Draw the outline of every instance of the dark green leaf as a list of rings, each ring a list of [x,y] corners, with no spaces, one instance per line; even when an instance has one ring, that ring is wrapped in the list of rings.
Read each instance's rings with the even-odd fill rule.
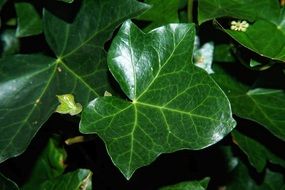
[[[210,178],[206,178],[204,179],[199,181],[195,181],[183,182],[173,185],[162,188],[159,190],[206,190],[207,187],[209,182]]]
[[[0,124],[1,122],[0,133],[1,138],[0,145],[0,160],[1,162],[12,156],[16,156],[24,151],[27,147],[32,138],[39,129],[41,125],[45,122],[55,109],[56,103],[56,84],[55,76],[57,71],[54,59],[39,55],[16,55],[18,56],[8,57],[1,60],[0,65]]]
[[[31,174],[28,181],[25,184],[21,189],[24,190],[31,190],[38,189],[39,186],[46,181],[51,180],[63,174],[64,171],[66,166],[64,162],[67,156],[66,151],[61,147],[58,139],[56,138],[51,138],[48,143],[47,145],[39,157],[38,157],[37,161],[34,166]]]
[[[273,59],[283,61],[285,60],[285,37],[284,32],[285,30],[281,30],[280,26],[265,20],[258,20],[252,24],[251,23],[246,31],[246,32],[237,31],[229,30],[223,30],[227,33],[233,38],[244,46],[253,51],[263,56]],[[267,35],[270,34],[270,37]]]
[[[78,169],[78,170],[66,174],[53,179],[47,181],[42,184],[38,189],[39,190],[92,190],[92,173],[90,170],[84,169]]]
[[[49,44],[55,52],[57,59],[49,58],[38,55],[15,56],[1,60],[0,65],[0,138],[0,163],[10,157],[18,155],[24,151],[33,137],[42,125],[55,110],[57,104],[56,95],[65,94],[72,94],[79,103],[84,106],[92,99],[101,95],[110,88],[108,81],[106,58],[103,46],[117,26],[125,19],[132,16],[136,16],[147,8],[147,6],[134,0],[96,0],[84,0],[81,9],[74,22],[69,24],[57,18],[46,11],[44,16],[45,34]]]
[[[262,183],[260,184],[253,180],[249,173],[248,168],[241,162],[239,162],[238,166],[234,169],[232,173],[230,173],[231,179],[226,186],[227,190],[278,190],[284,190],[285,188],[285,183],[283,175],[279,173],[270,171],[271,170],[266,170],[265,175],[265,177]]]
[[[1,34],[1,39],[3,46],[3,52],[1,52],[1,56],[3,57],[11,55],[18,53],[19,49],[19,41],[15,34],[16,33],[15,30],[14,30],[8,29],[10,30],[6,30],[2,33]]]
[[[251,164],[256,168],[258,172],[260,172],[265,168],[267,161],[267,160],[272,163],[281,165],[281,166],[285,167],[285,161],[274,154],[267,148],[263,145],[255,140],[244,135],[235,130],[232,133],[234,140],[234,141],[241,149],[247,156]]]
[[[75,1],[73,0],[57,0],[60,1],[67,3],[73,3]]]
[[[232,53],[232,46],[228,44],[217,44],[219,45],[215,45],[214,50],[213,60],[216,62],[234,62],[235,60],[235,59]]]
[[[119,168],[126,178],[130,178],[136,169],[150,163],[162,153],[172,152],[182,149],[202,149],[220,140],[234,128],[235,122],[231,116],[231,110],[227,99],[220,89],[205,72],[192,64],[193,45],[195,36],[194,25],[190,24],[172,24],[158,28],[149,33],[145,34],[128,20],[123,25],[114,40],[108,53],[108,64],[111,71],[125,93],[131,101],[114,97],[106,97],[98,98],[91,102],[82,114],[80,131],[84,133],[96,133],[105,141],[109,153],[115,165]]]
[[[4,176],[4,175],[0,173],[0,189],[3,190],[19,190],[18,186],[12,181]]]
[[[2,7],[6,2],[6,0],[0,0],[0,9],[1,11]]]
[[[151,21],[153,23],[146,29],[149,30],[165,24],[171,23],[175,23],[179,22],[178,16],[178,12],[179,4],[183,3],[178,0],[166,0],[168,1],[162,0],[145,0],[144,2],[152,6],[150,9],[143,14],[138,17],[139,20]]]
[[[276,136],[285,141],[285,128],[282,126],[285,126],[285,94],[283,90],[273,89],[259,89],[261,88],[254,89],[250,89],[250,87],[238,81],[229,74],[220,68],[216,68],[213,77],[221,87],[227,95],[230,100],[234,113],[239,116],[243,118],[249,119],[257,122],[265,127],[272,133]]]
[[[34,8],[30,3],[16,3],[15,6],[18,19],[17,20],[17,25],[18,23],[16,34],[17,37],[25,37],[40,34],[42,31],[42,24],[41,19],[37,12]]]
[[[280,9],[278,0],[235,0],[199,0],[198,15],[199,24],[211,20],[215,18],[226,17],[232,17],[241,19],[245,19],[251,21],[258,19],[262,19],[269,20],[276,23],[279,19]]]

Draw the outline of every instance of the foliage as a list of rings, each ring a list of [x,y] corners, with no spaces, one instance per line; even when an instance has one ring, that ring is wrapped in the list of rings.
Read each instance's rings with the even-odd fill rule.
[[[110,189],[110,185],[116,189],[139,189],[133,181],[139,181],[141,176],[152,176],[152,172],[143,173],[161,161],[162,157],[172,155],[177,158],[180,152],[187,152],[199,160],[205,160],[201,165],[208,166],[204,157],[217,162],[218,171],[211,172],[211,167],[196,166],[199,172],[161,183],[145,185],[144,189],[284,189],[285,158],[281,151],[285,149],[285,77],[284,73],[285,43],[285,15],[284,2],[276,0],[241,0],[237,1],[221,0],[168,0],[146,0],[142,2],[135,0],[58,0],[41,3],[37,1],[10,1],[0,0],[1,19],[0,100],[0,183],[1,189],[51,189]],[[102,158],[104,163],[110,161],[97,150],[102,140],[111,162],[126,179],[118,178],[128,184],[125,188],[95,181],[109,171],[99,172],[100,164],[95,160]],[[24,167],[25,157],[33,156],[27,163],[29,172],[27,176],[22,176],[19,171]],[[209,150],[220,153],[218,157],[212,158]],[[224,180],[217,178],[221,171],[226,176]],[[168,165],[165,175],[173,172]],[[193,167],[196,162],[186,156]],[[92,181],[92,173],[97,174]],[[164,168],[155,168],[163,172]],[[175,159],[174,165],[180,163]]]

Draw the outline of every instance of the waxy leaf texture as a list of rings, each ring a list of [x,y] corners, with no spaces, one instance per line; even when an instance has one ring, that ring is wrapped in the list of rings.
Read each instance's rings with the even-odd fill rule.
[[[48,57],[41,55],[18,55],[4,58],[0,60],[0,140],[0,163],[11,157],[21,154],[26,148],[36,133],[55,110],[58,103],[56,95],[65,94],[72,94],[78,102],[83,106],[96,97],[103,95],[106,90],[110,90],[107,70],[106,55],[104,48],[104,44],[112,34],[118,25],[128,18],[134,17],[146,10],[149,6],[134,0],[84,0],[78,13],[75,19],[72,23],[68,23],[55,16],[51,13],[45,10],[43,14],[43,21],[45,38],[56,56],[55,58]],[[116,11],[109,10],[112,6]]]
[[[115,97],[101,97],[94,100],[83,110],[80,131],[84,133],[97,133],[104,141],[114,164],[118,167],[127,179],[131,177],[135,170],[145,165],[149,164],[161,154],[176,151],[182,149],[202,149],[219,141],[233,129],[235,125],[228,100],[223,92],[209,76],[206,72],[196,67],[192,62],[195,31],[193,24],[171,24],[155,29],[148,33],[144,33],[130,21],[126,21],[114,39],[108,53],[108,65],[111,72],[128,98],[124,99]]]

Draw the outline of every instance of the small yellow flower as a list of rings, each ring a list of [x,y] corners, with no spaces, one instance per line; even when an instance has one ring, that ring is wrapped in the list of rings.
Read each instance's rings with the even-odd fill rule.
[[[250,25],[246,22],[248,21],[232,21],[231,24],[231,28],[230,26],[231,30],[232,30],[245,32],[249,26]]]

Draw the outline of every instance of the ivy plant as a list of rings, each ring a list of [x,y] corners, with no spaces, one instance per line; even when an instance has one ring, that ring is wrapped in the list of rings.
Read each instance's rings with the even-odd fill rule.
[[[283,151],[285,147],[285,80],[284,1],[272,0],[198,0],[144,0],[72,0],[35,1],[0,0],[1,18],[0,103],[0,189],[66,189],[70,190],[113,189],[171,189],[175,190],[204,189],[284,189],[285,158]],[[180,165],[183,170],[178,171]]]

